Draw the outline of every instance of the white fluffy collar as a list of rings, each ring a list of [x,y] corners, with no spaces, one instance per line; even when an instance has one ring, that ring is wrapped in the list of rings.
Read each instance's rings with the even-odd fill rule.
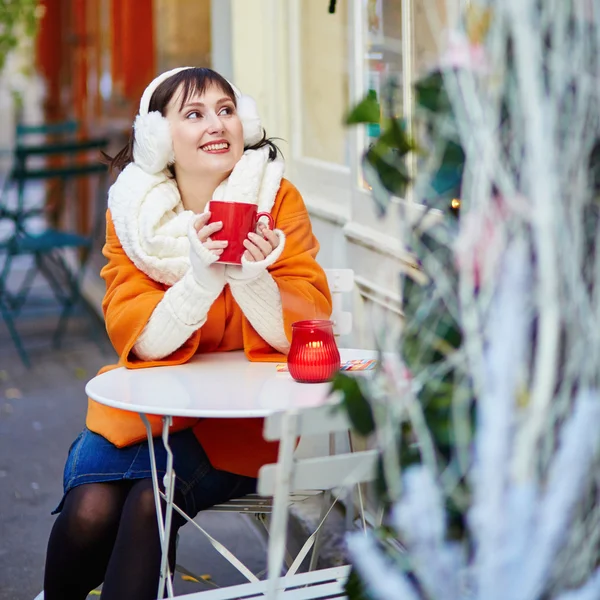
[[[147,173],[134,163],[130,163],[123,171],[109,190],[108,205],[117,235],[126,254],[138,268],[154,280],[171,286],[182,278],[189,268],[189,242],[187,236],[188,222],[195,214],[184,209],[176,182],[164,172],[152,175]],[[268,148],[246,151],[230,175],[215,191],[213,199],[257,204],[259,212],[271,212],[283,174],[284,164],[281,160],[268,161]]]

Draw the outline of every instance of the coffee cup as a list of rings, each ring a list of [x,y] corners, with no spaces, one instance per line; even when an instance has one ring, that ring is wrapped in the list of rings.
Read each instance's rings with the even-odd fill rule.
[[[223,225],[222,229],[210,235],[212,240],[227,241],[228,245],[220,256],[218,262],[226,264],[241,265],[242,256],[246,250],[244,240],[248,239],[248,234],[255,231],[260,217],[268,218],[270,230],[274,228],[274,220],[269,212],[257,212],[257,205],[249,203],[220,201],[211,200],[208,208],[211,213],[209,223],[221,221]]]

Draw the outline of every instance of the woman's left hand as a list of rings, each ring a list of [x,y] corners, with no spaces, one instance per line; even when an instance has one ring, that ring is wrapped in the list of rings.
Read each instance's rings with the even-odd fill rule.
[[[244,246],[246,250],[244,254],[245,259],[250,262],[259,262],[266,259],[279,245],[279,237],[263,223],[259,223],[257,227],[257,233],[252,232],[248,234],[248,238],[244,242]]]

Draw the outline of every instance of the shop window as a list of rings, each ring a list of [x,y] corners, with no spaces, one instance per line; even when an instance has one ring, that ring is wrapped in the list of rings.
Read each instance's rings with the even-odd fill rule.
[[[300,105],[302,113],[300,133],[301,141],[300,153],[302,157],[343,165],[349,164],[346,139],[347,129],[343,122],[343,116],[347,113],[349,106],[348,61],[348,19],[347,2],[338,2],[335,14],[329,14],[326,10],[323,0],[301,0],[298,4],[300,21],[299,26],[300,61]]]
[[[444,0],[413,1],[399,0],[363,0],[363,38],[364,42],[363,63],[363,94],[370,90],[374,91],[379,99],[384,102],[391,85],[395,88],[393,111],[396,116],[410,118],[412,113],[412,105],[405,106],[406,102],[412,103],[412,95],[404,93],[407,86],[412,86],[415,80],[435,64],[443,26],[446,22]],[[367,148],[380,134],[379,124],[364,126],[363,149]],[[408,8],[407,15],[403,14],[403,7]],[[361,176],[362,187],[367,187]],[[409,24],[403,21],[407,18],[411,18]],[[435,36],[433,30],[438,32]]]

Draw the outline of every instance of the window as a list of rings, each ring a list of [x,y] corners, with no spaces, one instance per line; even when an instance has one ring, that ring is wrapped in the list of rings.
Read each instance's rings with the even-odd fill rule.
[[[412,119],[412,86],[415,80],[435,64],[438,51],[438,41],[432,33],[432,29],[437,31],[445,21],[445,0],[432,0],[427,2],[404,0],[361,0],[363,4],[363,94],[370,90],[374,91],[379,99],[383,100],[389,84],[396,85],[395,115]],[[372,124],[364,127],[361,148],[363,152],[380,134],[379,125]],[[364,180],[359,175],[359,182],[366,188]]]
[[[379,125],[348,127],[343,122],[348,110],[370,90],[374,90],[380,98],[388,79],[397,85],[395,112],[410,119],[412,112],[412,82],[436,61],[438,41],[431,33],[445,21],[440,11],[446,0],[338,0],[335,14],[329,14],[324,0],[289,0],[288,22],[289,78],[289,137],[292,147],[288,172],[300,186],[308,202],[321,212],[327,211],[339,222],[357,216],[362,222],[367,188],[362,175],[361,156],[380,132]]]
[[[300,74],[299,89],[301,116],[297,133],[300,139],[300,156],[342,165],[349,164],[346,139],[346,128],[343,123],[343,115],[347,112],[349,105],[348,62],[348,24],[346,2],[338,2],[335,14],[328,14],[323,0],[300,0],[298,4],[299,18]]]

